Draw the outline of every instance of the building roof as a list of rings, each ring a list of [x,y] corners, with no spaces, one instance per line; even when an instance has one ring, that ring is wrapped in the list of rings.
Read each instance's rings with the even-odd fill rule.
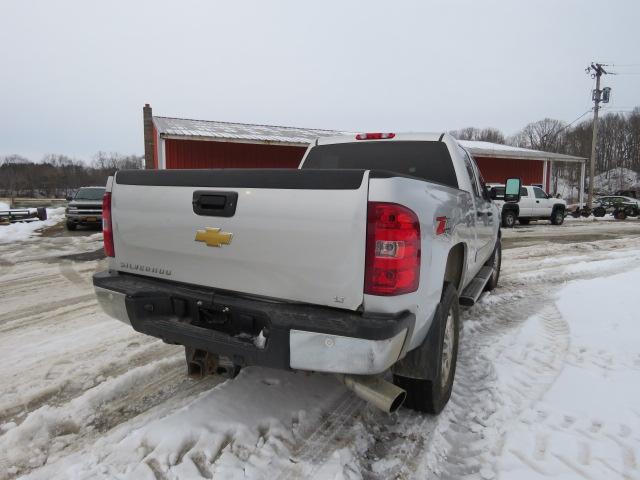
[[[208,139],[213,140],[246,143],[279,144],[305,147],[318,137],[325,137],[346,134],[354,134],[354,132],[331,130],[237,123],[153,116],[153,122],[159,134],[164,138],[180,138],[198,140]],[[463,140],[459,142],[475,156],[497,158],[531,160],[549,160],[571,162],[585,162],[585,158],[561,154],[540,151],[481,141],[469,141]]]
[[[300,146],[306,146],[318,137],[336,135],[347,133],[333,130],[302,128],[279,126],[249,124],[187,119],[154,116],[153,120],[158,133],[165,138],[184,137],[195,139],[213,138],[223,141],[244,141],[252,143],[269,143]]]
[[[562,154],[541,151],[482,141],[459,140],[460,143],[475,156],[480,157],[503,158],[530,160],[550,160],[568,162],[585,162],[586,158]]]

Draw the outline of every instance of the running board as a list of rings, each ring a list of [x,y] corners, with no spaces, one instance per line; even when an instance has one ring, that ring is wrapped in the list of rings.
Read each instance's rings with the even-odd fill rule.
[[[461,305],[470,307],[474,305],[482,293],[493,272],[493,266],[483,266],[473,280],[466,287],[459,297],[459,302]]]

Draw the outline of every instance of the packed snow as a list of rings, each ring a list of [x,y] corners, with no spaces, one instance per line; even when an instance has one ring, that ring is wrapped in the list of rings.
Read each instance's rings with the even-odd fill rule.
[[[215,375],[198,381],[185,376],[183,349],[136,333],[128,326],[106,317],[97,306],[91,287],[91,275],[106,264],[96,257],[101,247],[100,234],[65,237],[35,237],[0,245],[0,385],[0,478],[53,479],[307,478],[312,479],[460,478],[479,479],[639,479],[638,458],[640,451],[640,334],[635,307],[640,276],[640,222],[599,222],[576,220],[557,227],[544,224],[506,230],[501,286],[463,314],[463,330],[452,400],[439,416],[424,415],[405,409],[387,416],[354,397],[333,376],[246,367],[233,381]]]

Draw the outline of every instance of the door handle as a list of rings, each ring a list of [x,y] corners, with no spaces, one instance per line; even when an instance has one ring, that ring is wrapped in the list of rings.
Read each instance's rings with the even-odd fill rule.
[[[192,206],[195,214],[205,216],[232,217],[235,213],[238,197],[237,192],[203,191],[195,191],[193,194]]]
[[[539,200],[536,200],[536,203],[540,203]]]

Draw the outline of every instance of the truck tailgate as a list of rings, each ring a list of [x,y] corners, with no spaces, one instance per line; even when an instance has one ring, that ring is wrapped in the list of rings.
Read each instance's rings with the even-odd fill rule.
[[[368,184],[368,170],[209,170],[122,171],[117,173],[112,190],[112,217],[114,233],[116,270],[248,294],[355,310],[362,304],[363,291]]]

